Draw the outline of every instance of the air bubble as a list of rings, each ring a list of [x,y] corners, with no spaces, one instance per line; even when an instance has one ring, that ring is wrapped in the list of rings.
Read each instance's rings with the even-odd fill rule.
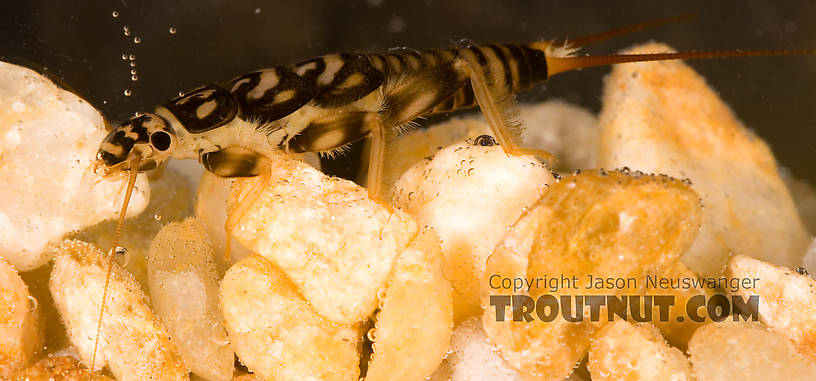
[[[385,288],[381,288],[377,293],[378,305],[378,309],[382,310],[385,304],[386,296],[386,290]]]
[[[805,276],[809,276],[809,273],[807,269],[803,267],[798,267],[794,270],[799,274]]]
[[[134,37],[133,41],[135,44],[139,44],[141,41],[140,37]]]
[[[455,46],[461,48],[469,48],[475,45],[474,41],[471,40],[466,38],[463,38],[457,41],[452,41]]]
[[[376,328],[371,328],[366,334],[366,336],[370,341],[375,342],[376,340]]]
[[[406,46],[396,46],[398,47],[394,47],[388,48],[387,52],[389,53],[398,52],[404,52],[421,54],[421,52],[417,49]]]
[[[117,246],[114,251],[115,260],[123,267],[127,266],[129,262],[130,258],[130,254],[126,248],[121,246]]]
[[[225,346],[230,344],[229,338],[225,330],[221,327],[219,323],[214,323],[211,327],[211,340],[216,344],[220,346]]]
[[[126,54],[122,54],[122,60],[127,61],[128,59],[128,55]]]
[[[176,34],[177,30],[175,27],[170,27],[169,29],[169,33],[172,34]]]
[[[133,67],[135,67],[136,66],[136,62],[130,62],[130,66]]]
[[[134,61],[136,57],[134,54],[130,54],[128,57],[128,58],[130,61]]]
[[[473,175],[475,173],[475,169],[474,168],[470,168],[469,170],[468,168],[466,175],[469,176]]]
[[[119,16],[119,12],[117,11],[113,11],[112,13],[112,17],[115,18],[117,18]]]
[[[129,89],[125,89],[124,91],[124,95],[126,96],[130,96],[132,95],[132,91]]]
[[[137,70],[136,69],[132,69],[131,72],[132,75],[136,75],[137,74]]]
[[[132,75],[131,78],[132,81],[136,81],[138,80],[138,76],[136,75]]]
[[[35,312],[38,308],[38,302],[36,298],[30,295],[27,295],[28,298],[29,312]]]
[[[491,146],[498,145],[496,141],[492,136],[488,135],[479,135],[474,141],[474,145],[479,146]]]

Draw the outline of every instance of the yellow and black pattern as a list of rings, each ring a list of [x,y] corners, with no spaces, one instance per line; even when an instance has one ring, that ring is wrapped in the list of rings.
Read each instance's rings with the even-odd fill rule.
[[[455,49],[420,52],[404,52],[381,55],[347,54],[343,53],[323,56],[294,65],[290,68],[278,67],[256,71],[235,78],[224,89],[216,85],[204,86],[163,105],[191,133],[202,133],[227,124],[236,117],[250,121],[265,124],[283,119],[311,102],[318,107],[329,110],[346,106],[376,91],[381,91],[383,96],[382,118],[386,125],[399,126],[427,114],[453,111],[476,106],[476,100],[469,80],[465,62],[475,63],[493,85],[502,87],[514,93],[546,79],[547,71],[545,51],[521,44],[473,46]],[[302,135],[325,137],[326,122],[319,122],[312,125],[322,133],[316,134],[303,130]],[[346,137],[358,139],[358,134],[343,126]],[[302,136],[303,148],[326,144],[306,144]]]
[[[503,44],[499,45],[474,46],[458,49],[459,56],[468,55],[479,63],[486,74],[487,79],[493,82],[492,85],[500,86],[514,93],[524,90],[535,84],[546,80],[548,76],[545,51],[522,44]],[[468,82],[458,89],[453,95],[436,105],[428,114],[448,112],[477,106],[470,83]]]
[[[109,133],[101,144],[96,158],[109,167],[117,165],[125,161],[131,153],[141,144],[144,148],[138,149],[144,151],[148,149],[160,153],[168,151],[171,147],[174,132],[167,122],[158,115],[148,113],[136,116],[120,124]],[[156,161],[144,160],[140,168],[149,169],[157,165]]]
[[[226,90],[215,84],[210,84],[196,89],[188,93],[173,99],[162,105],[166,109],[176,117],[186,131],[192,133],[202,133],[220,127],[232,121],[238,114],[238,105],[234,97]]]
[[[253,176],[260,166],[257,155],[245,150],[230,150],[231,145],[246,148],[246,134],[239,138],[235,125],[254,126],[258,141],[290,152],[330,152],[370,135],[373,122],[395,129],[425,115],[473,107],[477,104],[470,81],[470,70],[480,70],[490,84],[514,93],[547,78],[547,64],[545,52],[539,44],[512,44],[476,46],[420,52],[404,51],[381,55],[351,54],[343,53],[327,55],[286,67],[279,66],[244,74],[223,85],[209,84],[162,104],[161,109],[170,113],[152,116],[185,132],[185,136],[170,133],[157,139],[153,149],[168,148],[170,138],[184,140],[176,149],[190,152],[174,152],[179,156],[197,155],[209,171],[226,176]],[[99,153],[105,163],[121,162],[128,156],[136,141],[150,143],[150,137],[139,131],[144,117],[136,117],[125,123],[109,135]],[[365,101],[365,106],[355,104],[373,93],[377,95]]]
[[[368,135],[374,115],[368,112],[344,112],[330,115],[313,122],[299,134],[281,143],[281,147],[293,153],[314,152],[330,152],[362,139]]]
[[[146,122],[138,117],[125,122],[108,135],[99,151],[99,163],[108,167],[129,161],[140,162],[147,155],[155,156],[157,162],[170,156],[182,158],[199,157],[212,172],[236,175],[252,175],[261,167],[257,158],[279,149],[297,152],[332,152],[366,136],[381,140],[392,130],[399,131],[416,119],[427,115],[480,106],[500,144],[513,151],[517,135],[511,115],[514,94],[560,73],[585,68],[631,62],[792,55],[816,55],[813,49],[795,50],[725,51],[577,56],[574,51],[585,44],[684,19],[675,17],[633,25],[573,40],[569,45],[555,45],[546,41],[484,45],[467,44],[448,50],[412,51],[406,49],[386,54],[330,54],[285,67],[275,67],[245,74],[222,86],[211,84],[172,100],[158,108],[152,120],[167,126],[169,130],[154,136],[146,135],[138,128]],[[151,153],[138,152],[141,143]],[[229,147],[240,147],[243,151],[235,151]]]
[[[317,90],[311,81],[284,67],[274,67],[245,74],[232,80],[227,87],[239,105],[239,115],[242,119],[256,121],[260,123],[269,123],[284,118],[302,107],[315,97]]]
[[[230,146],[217,151],[203,153],[200,158],[201,162],[207,170],[221,177],[253,177],[259,175],[264,168],[269,159],[255,152],[236,146]]]
[[[369,56],[373,66],[384,73],[386,78],[384,85],[385,106],[382,112],[386,121],[391,125],[400,125],[422,116],[435,113],[448,112],[476,106],[476,100],[468,77],[467,63],[475,63],[492,85],[501,87],[510,92],[515,93],[547,79],[547,64],[545,51],[523,44],[502,44],[497,45],[471,46],[448,50],[435,50],[423,52],[406,52]]]
[[[351,54],[342,53],[323,56],[296,64],[293,69],[295,73],[306,79],[316,87],[316,93],[314,99],[318,106],[329,108],[343,106],[363,98],[380,87],[384,80],[384,74],[373,66],[366,54]]]

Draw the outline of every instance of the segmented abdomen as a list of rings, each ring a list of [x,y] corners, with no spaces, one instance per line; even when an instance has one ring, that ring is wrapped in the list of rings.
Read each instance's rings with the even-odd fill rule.
[[[547,79],[547,72],[546,59],[543,51],[532,48],[524,44],[493,44],[481,46],[475,46],[457,49],[460,55],[472,55],[482,67],[486,74],[486,79],[496,86],[500,86],[515,94],[535,84]],[[453,95],[434,107],[428,114],[447,112],[478,106],[477,105],[470,82],[466,81]]]
[[[343,53],[323,56],[288,67],[276,67],[253,72],[237,77],[223,88],[215,85],[205,86],[162,105],[177,116],[187,130],[194,133],[203,132],[225,124],[235,117],[263,123],[270,123],[286,117],[310,102],[328,111],[348,105],[376,91],[381,91],[384,103],[381,113],[386,126],[398,126],[425,115],[451,111],[477,106],[469,78],[468,65],[479,65],[489,84],[500,90],[515,93],[548,78],[545,51],[526,44],[499,44],[417,52],[401,52],[382,55],[349,54]]]
[[[383,113],[387,124],[398,125],[408,122],[420,116],[443,112],[448,112],[476,106],[476,102],[468,76],[466,62],[479,64],[490,84],[515,93],[547,78],[546,58],[544,51],[522,44],[493,45],[473,46],[447,50],[434,50],[423,52],[402,52],[383,55],[368,55],[372,65],[384,74],[385,109]]]

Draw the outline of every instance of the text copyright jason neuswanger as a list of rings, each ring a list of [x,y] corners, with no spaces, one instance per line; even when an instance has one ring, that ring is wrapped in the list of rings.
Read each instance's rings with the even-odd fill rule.
[[[756,288],[760,278],[727,278],[667,277],[650,275],[640,279],[633,277],[609,277],[566,275],[533,278],[509,277],[493,274],[487,278],[490,288],[501,293],[489,296],[489,307],[495,310],[496,321],[512,320],[529,322],[536,319],[549,323],[560,317],[569,322],[606,320],[611,321],[617,317],[635,322],[667,321],[671,318],[681,322],[688,318],[697,322],[705,321],[706,317],[714,321],[721,321],[730,317],[735,320],[758,320],[759,295],[748,296],[715,294],[705,291],[719,289],[732,293]],[[693,295],[696,288],[699,293],[683,299],[685,315],[670,316],[670,309],[676,305],[676,297],[670,290],[691,290]],[[657,295],[654,290],[668,290],[668,295]],[[580,295],[581,290],[586,291],[587,295]],[[531,298],[530,293],[540,296]],[[644,289],[649,295],[643,294]]]

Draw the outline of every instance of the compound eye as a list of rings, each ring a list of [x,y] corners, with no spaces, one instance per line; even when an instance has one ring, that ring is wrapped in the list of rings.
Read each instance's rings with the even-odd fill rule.
[[[158,131],[151,134],[150,138],[150,142],[152,146],[156,149],[160,151],[165,151],[170,148],[171,143],[171,139],[170,135],[166,132],[162,131]]]

